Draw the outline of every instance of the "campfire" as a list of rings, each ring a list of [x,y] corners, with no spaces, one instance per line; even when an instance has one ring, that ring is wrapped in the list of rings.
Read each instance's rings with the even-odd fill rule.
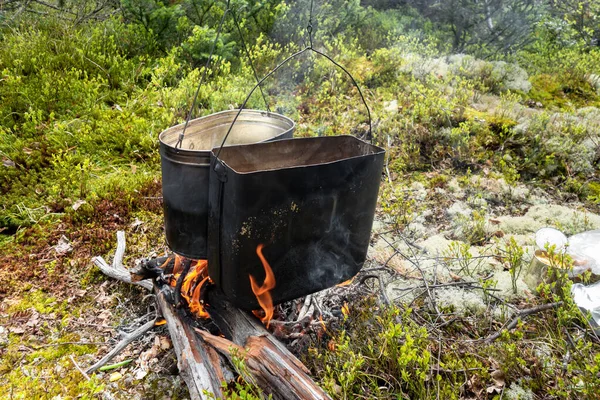
[[[190,111],[186,123],[165,130],[159,136],[166,241],[174,255],[144,261],[128,276],[121,271],[117,274],[97,259],[97,264],[105,273],[151,288],[155,294],[160,311],[166,320],[179,361],[178,365],[193,398],[204,398],[205,391],[221,399],[222,381],[231,381],[235,371],[233,358],[242,356],[246,367],[237,373],[277,399],[324,399],[330,397],[312,381],[305,366],[266,329],[271,330],[278,339],[301,340],[309,332],[322,336],[327,330],[322,305],[313,300],[325,289],[348,286],[361,269],[367,256],[385,154],[384,149],[355,136],[293,138],[295,123],[287,117],[268,111],[245,110],[251,92],[237,111],[219,113],[192,120]],[[369,131],[365,137],[372,138],[370,110],[360,94],[367,111]],[[338,303],[339,315],[347,316],[348,307]],[[311,49],[307,48],[291,56],[288,60]]]
[[[178,366],[193,398],[205,398],[205,392],[222,399],[222,382],[229,382],[238,374],[277,399],[325,399],[330,397],[309,378],[309,371],[279,340],[287,341],[293,349],[295,343],[306,343],[310,334],[320,337],[328,332],[322,302],[316,301],[319,292],[337,286],[343,288],[350,285],[363,266],[368,250],[384,156],[384,149],[350,136],[302,138],[244,145],[223,146],[235,122],[226,122],[221,145],[210,152],[210,165],[204,151],[181,150],[166,142],[176,139],[175,130],[161,145],[166,238],[173,255],[143,261],[129,274],[123,271],[116,273],[97,259],[96,264],[108,275],[143,285],[155,293],[160,314],[165,318],[178,360]],[[182,174],[193,180],[204,178],[204,184],[194,192],[200,196],[190,201],[188,188],[174,174],[184,165],[189,168]],[[347,315],[349,307],[338,300],[339,319]],[[122,245],[112,269],[118,268],[124,249],[124,236]],[[245,363],[243,371],[235,367],[240,355]]]
[[[155,326],[166,323],[178,358],[178,366],[193,399],[214,398],[204,395],[211,392],[216,398],[222,398],[222,382],[229,382],[238,372],[245,381],[254,383],[266,393],[271,393],[275,399],[329,399],[328,395],[312,381],[306,368],[279,340],[286,340],[288,344],[298,343],[310,334],[320,337],[327,332],[320,305],[313,294],[279,306],[278,318],[273,319],[275,307],[270,294],[276,286],[276,276],[263,252],[266,246],[257,245],[255,256],[264,269],[264,276],[247,275],[247,281],[262,309],[249,313],[233,305],[208,276],[208,260],[193,260],[178,255],[142,260],[135,269],[128,271],[121,264],[125,246],[123,232],[118,232],[118,247],[115,260],[111,266],[100,257],[95,257],[94,262],[106,275],[153,290],[160,313],[152,323],[143,326],[127,338],[127,343],[115,349],[87,371],[92,372],[107,362],[128,343]],[[241,356],[245,362],[245,370],[235,372],[233,359]],[[347,316],[347,304],[343,305],[340,315]],[[348,280],[340,285],[351,284]]]
[[[182,256],[174,254],[163,261],[152,273],[157,274],[160,269],[160,276],[166,277],[166,281],[173,290],[177,291],[178,282],[182,281],[178,293],[184,301],[184,305],[194,317],[202,319],[211,318],[206,309],[203,294],[205,289],[213,284],[208,274],[208,260],[189,260]],[[265,277],[261,286],[253,276],[249,275],[250,285],[262,310],[262,318],[258,309],[253,312],[268,328],[274,312],[274,307],[270,292],[275,286],[276,280],[273,272],[268,262],[262,253],[264,245],[260,244],[256,249],[256,253],[264,268]],[[133,279],[137,281],[147,277],[148,270],[136,275]],[[190,265],[188,270],[185,265]],[[168,271],[172,266],[172,272]]]

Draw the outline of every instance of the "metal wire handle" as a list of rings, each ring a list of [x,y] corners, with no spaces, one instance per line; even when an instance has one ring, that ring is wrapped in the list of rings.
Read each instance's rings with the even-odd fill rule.
[[[326,58],[332,63],[343,71],[349,77],[353,84],[357,89],[361,99],[367,111],[369,128],[368,138],[372,140],[372,120],[370,110],[361,90],[359,85],[349,71],[326,54],[313,48],[313,6],[314,0],[311,0],[309,19],[306,29],[308,40],[308,45],[303,49],[289,56],[280,63],[260,80],[250,92],[240,107],[229,128],[217,152],[216,157],[220,164],[219,156],[232,129],[242,111],[256,89],[260,87],[262,92],[261,84],[283,66],[293,59],[308,51],[311,51]]]
[[[185,133],[193,114],[194,109],[196,105],[200,89],[204,81],[213,56],[216,45],[221,34],[225,19],[228,13],[231,13],[239,34],[241,42],[253,72],[255,78],[258,83],[258,76],[249,53],[242,31],[235,13],[230,6],[231,0],[227,0],[225,11],[219,23],[216,36],[212,44],[206,64],[196,90],[190,110],[188,113],[185,124],[182,131],[179,135],[178,140],[175,145],[175,148],[181,148]],[[260,91],[268,112],[270,112],[269,105],[261,86]],[[257,88],[255,87],[253,91]]]
[[[359,86],[353,76],[342,66],[326,54],[319,51],[313,48],[309,45],[309,46],[291,55],[284,60],[260,80],[250,92],[239,109],[230,126],[217,152],[216,157],[218,159],[221,151],[224,146],[226,141],[232,130],[235,123],[252,95],[255,91],[263,82],[291,60],[308,51],[311,51],[327,59],[346,73],[351,80],[353,84],[357,89],[361,99],[367,111],[369,130],[368,137],[372,139],[372,120],[370,110]]]

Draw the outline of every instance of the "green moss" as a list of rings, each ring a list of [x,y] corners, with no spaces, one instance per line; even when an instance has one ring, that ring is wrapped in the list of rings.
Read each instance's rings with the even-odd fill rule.
[[[66,312],[68,305],[67,301],[58,302],[56,298],[47,294],[41,290],[30,290],[24,294],[20,301],[16,304],[12,305],[8,308],[8,312],[11,313],[27,310],[31,308],[42,314],[48,314],[53,312],[62,313]]]
[[[592,202],[598,205],[600,205],[600,182],[588,182],[587,187],[588,191],[587,200]]]
[[[567,74],[555,73],[557,74],[539,74],[531,77],[532,88],[528,95],[530,99],[536,102],[540,102],[544,107],[549,109],[556,108],[566,110],[574,110],[578,107],[582,107],[597,104],[600,100],[594,88],[584,79]]]
[[[557,76],[546,74],[541,74],[530,77],[530,81],[532,84],[532,88],[529,93],[529,97],[534,101],[542,103],[543,106],[547,108],[557,107],[561,108],[566,105],[566,99],[561,90],[561,86]]]

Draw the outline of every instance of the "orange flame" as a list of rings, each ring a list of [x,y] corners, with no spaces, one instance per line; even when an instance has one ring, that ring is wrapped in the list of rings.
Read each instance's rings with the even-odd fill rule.
[[[263,244],[259,244],[257,247],[256,252],[263,265],[265,272],[265,278],[261,287],[259,286],[252,275],[249,275],[252,290],[257,298],[259,304],[266,314],[261,320],[266,323],[268,329],[271,318],[272,320],[274,310],[271,295],[269,291],[275,287],[276,281],[272,269],[262,253]]]
[[[337,285],[335,286],[338,287],[342,287],[347,286],[351,284],[352,284],[352,283],[354,279],[354,277],[352,277],[352,278]]]
[[[188,303],[191,312],[196,316],[202,318],[209,318],[209,314],[206,311],[200,299],[201,290],[203,285],[209,278],[207,272],[208,264],[206,260],[198,260],[193,269],[191,269],[184,279],[181,289],[181,295]]]
[[[174,267],[173,265],[172,275],[170,280],[169,283],[171,286],[175,286],[176,282],[182,271],[183,267],[183,257],[179,255],[175,254]]]

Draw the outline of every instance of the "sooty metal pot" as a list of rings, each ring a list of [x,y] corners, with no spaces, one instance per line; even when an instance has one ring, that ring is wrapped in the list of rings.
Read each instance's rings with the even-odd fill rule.
[[[209,169],[211,149],[220,146],[238,111],[232,110],[213,114],[190,121],[187,127],[180,147],[176,145],[185,124],[175,125],[159,134],[161,160],[164,218],[167,243],[173,252],[192,259],[207,259]],[[226,145],[238,145],[262,142],[292,137],[295,125],[292,120],[284,116],[270,112],[254,110],[242,110],[226,141]]]
[[[270,293],[274,304],[300,297],[332,286],[349,279],[361,269],[367,254],[383,166],[385,150],[351,136],[338,136],[280,140],[275,142],[234,146],[213,150],[209,194],[209,276],[236,306],[245,309],[260,308],[257,299],[251,288],[250,275],[261,285],[267,274],[256,249],[262,244],[262,254],[270,265],[276,282]]]

